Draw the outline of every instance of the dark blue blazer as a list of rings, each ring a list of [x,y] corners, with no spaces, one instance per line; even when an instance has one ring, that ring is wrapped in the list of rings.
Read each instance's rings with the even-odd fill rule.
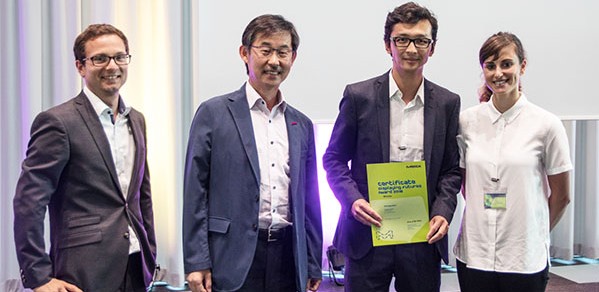
[[[184,184],[183,235],[184,267],[185,273],[212,268],[213,291],[234,291],[241,287],[249,271],[257,245],[260,184],[259,162],[251,118],[244,85],[240,90],[210,99],[199,106],[191,126],[186,159]],[[291,220],[293,224],[293,245],[298,291],[306,291],[307,278],[321,278],[322,242],[322,232],[313,125],[305,115],[288,105],[285,112],[289,144],[290,186],[289,192]]]
[[[327,150],[323,157],[323,166],[327,173],[327,179],[342,208],[333,244],[346,256],[357,259],[366,255],[372,246],[371,229],[354,219],[351,213],[351,207],[354,201],[362,198],[368,200],[366,164],[389,162],[390,131],[389,77],[388,72],[380,76],[347,86],[340,104],[340,109]],[[424,158],[426,165],[430,218],[439,214],[451,222],[457,202],[456,195],[460,189],[461,179],[458,148],[456,140],[460,107],[460,99],[458,95],[425,79],[424,84]],[[447,236],[436,243],[440,256],[447,263],[448,251]],[[351,160],[351,167],[347,166]]]

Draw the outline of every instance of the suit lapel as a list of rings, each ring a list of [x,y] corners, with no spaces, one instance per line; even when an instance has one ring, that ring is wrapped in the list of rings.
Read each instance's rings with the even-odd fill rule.
[[[247,155],[255,178],[258,185],[260,185],[259,167],[259,163],[253,129],[252,122],[245,92],[245,84],[241,89],[234,93],[229,99],[228,107],[237,128],[237,130],[241,138],[246,154]]]
[[[380,139],[382,154],[382,161],[389,162],[390,142],[390,119],[389,90],[389,76],[388,71],[376,81],[375,89],[376,93],[377,114],[378,122],[378,128]]]
[[[435,128],[436,119],[435,121],[437,104],[436,99],[434,95],[434,91],[429,82],[425,78],[424,87],[424,97],[425,101],[424,114],[424,159],[427,165],[426,169],[427,177],[430,169],[431,156],[433,145],[434,136],[436,127]]]
[[[76,109],[81,116],[83,121],[90,133],[96,146],[101,154],[105,165],[109,172],[115,187],[120,195],[121,199],[123,197],[118,180],[117,174],[109,143],[103,128],[102,127],[98,117],[91,104],[85,94],[82,91],[75,100]]]

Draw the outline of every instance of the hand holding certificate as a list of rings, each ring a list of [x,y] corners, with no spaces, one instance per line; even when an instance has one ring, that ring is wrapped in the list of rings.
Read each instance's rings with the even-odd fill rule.
[[[373,245],[378,246],[422,242],[427,242],[426,236],[429,230],[428,197],[425,166],[424,160],[414,162],[399,162],[372,164],[367,164],[367,171],[370,205],[383,219],[380,227],[372,226]]]

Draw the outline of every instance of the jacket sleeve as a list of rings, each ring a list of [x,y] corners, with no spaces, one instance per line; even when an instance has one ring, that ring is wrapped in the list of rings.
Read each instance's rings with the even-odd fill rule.
[[[208,206],[211,154],[212,115],[208,108],[204,105],[200,105],[193,119],[189,135],[186,157],[184,176],[183,231],[182,229],[183,242],[184,270],[186,274],[192,272],[211,268],[212,264],[210,258],[208,242]]]
[[[23,285],[27,288],[35,288],[49,282],[52,276],[52,262],[45,248],[44,231],[44,220],[47,207],[57,188],[62,172],[69,158],[69,151],[68,132],[59,118],[47,112],[42,112],[37,116],[32,125],[30,139],[25,159],[22,164],[22,170],[17,185],[13,202],[14,218],[14,235],[17,257],[20,267]]]
[[[364,197],[360,192],[357,184],[352,177],[348,163],[352,158],[356,150],[356,144],[358,127],[357,114],[357,105],[351,93],[350,87],[346,87],[340,105],[340,111],[335,123],[327,150],[323,156],[323,166],[326,172],[328,182],[334,194],[345,210],[350,210],[353,202]]]
[[[447,119],[447,128],[446,132],[444,153],[436,189],[437,193],[432,207],[430,216],[431,218],[437,215],[441,215],[450,223],[451,223],[457,203],[457,194],[460,190],[462,179],[462,175],[459,166],[459,153],[457,141],[460,107],[460,100],[458,95],[447,107],[448,118]]]

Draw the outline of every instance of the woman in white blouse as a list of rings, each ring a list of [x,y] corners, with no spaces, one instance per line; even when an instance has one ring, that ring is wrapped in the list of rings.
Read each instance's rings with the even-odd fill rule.
[[[558,221],[569,202],[569,172],[572,168],[566,132],[560,120],[554,115],[531,103],[520,89],[520,78],[524,74],[527,62],[521,41],[511,33],[499,32],[486,40],[479,52],[479,58],[490,100],[461,112],[458,140],[461,157],[460,165],[464,172],[463,193],[466,203],[460,230],[454,250],[457,260],[458,275],[461,291],[544,291],[547,283],[549,262],[550,231]]]

